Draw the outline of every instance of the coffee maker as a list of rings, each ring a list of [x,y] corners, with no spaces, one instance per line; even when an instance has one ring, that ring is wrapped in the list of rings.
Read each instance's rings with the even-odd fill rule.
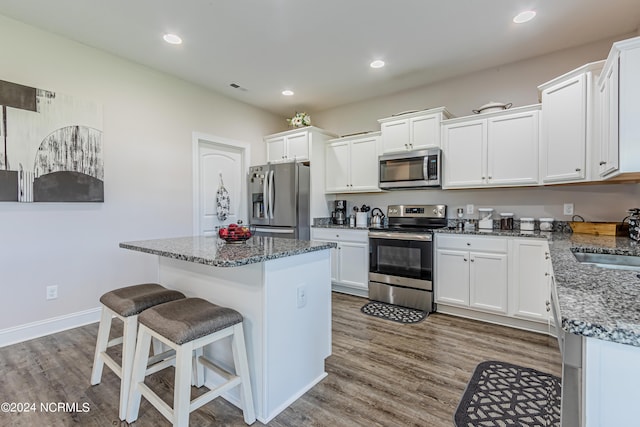
[[[332,214],[332,220],[334,224],[339,225],[345,225],[347,220],[347,200],[335,200],[334,203],[335,208]]]

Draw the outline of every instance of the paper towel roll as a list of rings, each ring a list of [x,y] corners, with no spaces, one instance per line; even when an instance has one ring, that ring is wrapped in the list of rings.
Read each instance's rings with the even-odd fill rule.
[[[368,225],[368,216],[367,212],[356,212],[356,227],[367,227]]]

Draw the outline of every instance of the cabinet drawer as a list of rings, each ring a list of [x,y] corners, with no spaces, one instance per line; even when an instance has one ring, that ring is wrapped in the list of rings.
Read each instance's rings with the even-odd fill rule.
[[[436,234],[436,243],[438,248],[442,248],[462,250],[475,251],[503,252],[507,252],[508,240],[494,237],[474,236],[466,235],[462,236],[444,235]]]
[[[332,241],[346,241],[368,243],[368,230],[359,230],[336,228],[311,228],[311,240]]]

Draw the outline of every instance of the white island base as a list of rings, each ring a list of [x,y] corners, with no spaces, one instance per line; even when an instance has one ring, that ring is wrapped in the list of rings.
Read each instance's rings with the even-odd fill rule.
[[[324,361],[331,353],[331,327],[330,250],[321,250],[235,267],[216,267],[159,256],[159,282],[167,287],[178,290],[191,297],[200,297],[216,304],[232,308],[244,315],[244,328],[256,415],[259,421],[267,423],[326,376]],[[208,357],[232,371],[233,363],[230,340],[223,340],[204,350]],[[223,381],[213,371],[206,371],[205,385],[210,388]],[[241,406],[238,387],[222,396],[236,406]]]

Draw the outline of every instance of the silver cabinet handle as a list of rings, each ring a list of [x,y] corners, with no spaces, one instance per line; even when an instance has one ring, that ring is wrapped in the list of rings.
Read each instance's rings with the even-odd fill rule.
[[[599,165],[603,165],[607,163],[606,161],[601,161],[600,160]]]
[[[545,276],[549,276],[549,273],[547,272],[544,273]]]
[[[469,246],[471,245],[470,242],[467,242],[466,245]]]
[[[471,262],[475,262],[475,259],[470,259]]]
[[[464,260],[465,263],[467,260],[467,258],[462,259]]]
[[[581,170],[581,168],[576,168],[575,170],[576,172],[580,172]]]

